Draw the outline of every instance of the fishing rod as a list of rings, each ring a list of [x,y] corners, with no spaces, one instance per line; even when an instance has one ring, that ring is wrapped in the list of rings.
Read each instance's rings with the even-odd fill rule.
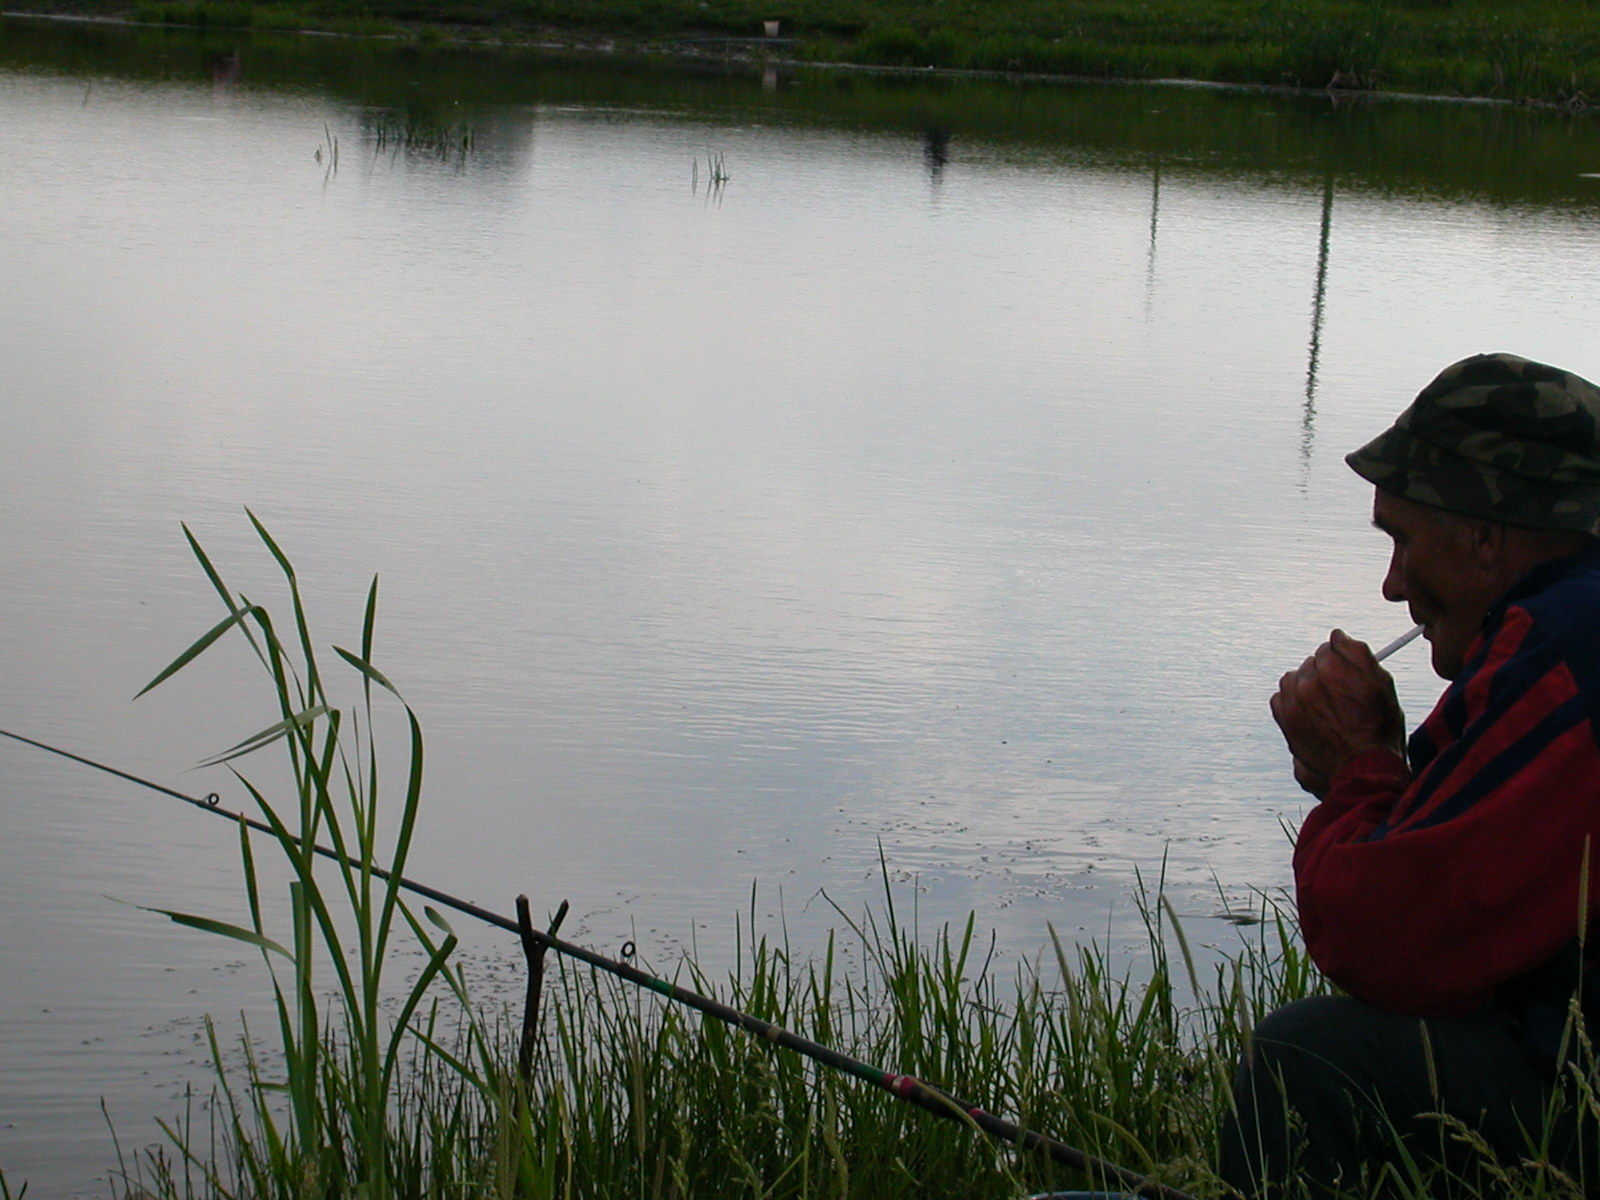
[[[938,1117],[972,1125],[996,1139],[1046,1156],[1060,1165],[1085,1172],[1100,1182],[1113,1181],[1147,1200],[1196,1200],[1186,1193],[993,1114],[913,1076],[889,1072],[711,998],[592,951],[432,887],[371,864],[371,874],[411,892],[581,962],[875,1086]],[[198,798],[44,742],[2,729],[0,735],[136,784],[275,837],[275,831],[265,823],[221,807],[217,792]],[[311,852],[350,867],[364,866],[342,853],[312,842]]]

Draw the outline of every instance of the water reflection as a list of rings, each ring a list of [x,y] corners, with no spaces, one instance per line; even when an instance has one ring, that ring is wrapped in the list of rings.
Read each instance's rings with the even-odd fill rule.
[[[210,70],[214,89],[222,94],[235,89],[243,77],[243,57],[237,49],[216,52],[210,59]]]
[[[1276,98],[1217,90],[1177,93],[1148,85],[1106,89],[1089,85],[823,73],[758,65],[699,63],[670,73],[627,58],[584,59],[523,51],[200,30],[133,30],[4,16],[0,66],[152,81],[200,80],[301,94],[309,90],[375,110],[429,109],[441,124],[476,119],[475,109],[523,112],[538,106],[590,105],[690,114],[697,119],[907,133],[922,141],[930,175],[943,167],[949,137],[972,137],[1037,158],[1115,163],[1142,173],[1158,160],[1166,173],[1293,183],[1318,182],[1333,163],[1347,192],[1469,199],[1593,210],[1600,197],[1586,178],[1600,159],[1600,114],[1556,114],[1494,105],[1394,104],[1324,93]]]
[[[1156,256],[1159,224],[1161,164],[1158,158],[1151,165],[1151,190],[1148,247],[1146,257],[1145,282],[1145,320],[1151,320],[1156,272]]]
[[[936,186],[942,182],[945,169],[950,160],[949,149],[951,138],[950,130],[942,126],[931,126],[923,131],[922,140],[924,163],[928,172],[930,183]]]
[[[1308,471],[1314,442],[1315,408],[1326,293],[1334,193],[1334,178],[1331,172],[1324,178],[1312,314],[1302,421],[1301,455]]]

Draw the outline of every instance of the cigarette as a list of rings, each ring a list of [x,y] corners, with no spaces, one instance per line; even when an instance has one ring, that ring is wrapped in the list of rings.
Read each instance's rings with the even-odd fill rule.
[[[1375,652],[1374,657],[1376,661],[1381,662],[1416,639],[1424,631],[1424,626],[1420,623]]]

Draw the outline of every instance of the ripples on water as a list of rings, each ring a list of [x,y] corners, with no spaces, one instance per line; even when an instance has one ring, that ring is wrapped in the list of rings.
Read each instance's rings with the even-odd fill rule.
[[[1202,942],[1237,936],[1211,913],[1287,882],[1285,822],[1301,812],[1263,702],[1275,679],[1336,623],[1381,642],[1407,624],[1375,595],[1385,549],[1339,456],[1377,430],[1445,362],[1477,350],[1508,348],[1591,372],[1595,239],[1589,205],[1557,179],[1538,197],[1422,153],[1363,160],[1414,123],[1442,122],[1462,159],[1495,160],[1496,138],[1593,144],[1589,128],[1398,107],[1334,111],[1320,103],[1146,89],[1013,89],[853,81],[860,119],[844,117],[836,80],[614,75],[609,103],[592,67],[544,70],[537,95],[483,96],[454,57],[422,81],[434,119],[472,126],[470,154],[375,149],[394,100],[290,70],[275,43],[196,84],[179,43],[156,82],[105,46],[72,69],[0,71],[4,403],[0,723],[197,791],[228,785],[188,767],[269,719],[244,655],[222,658],[133,705],[128,697],[217,615],[177,530],[186,520],[253,597],[273,586],[240,509],[253,506],[295,558],[330,642],[353,640],[368,572],[383,576],[378,660],[417,705],[430,738],[430,792],[416,874],[497,907],[572,899],[578,933],[604,950],[634,936],[660,966],[691,942],[710,964],[728,961],[735,913],[788,927],[802,951],[823,927],[880,900],[879,854],[926,929],[976,910],[1013,957],[1033,953],[1051,921],[1068,936],[1129,936],[1133,878],[1164,876]],[[49,1195],[85,1188],[108,1148],[94,1096],[137,1144],[198,1075],[197,1018],[259,1001],[253,966],[104,897],[225,914],[238,909],[229,833],[151,795],[2,746],[9,822],[0,857],[0,1163]],[[1417,652],[1395,663],[1413,709],[1434,691]],[[690,164],[715,152],[732,177],[713,194]]]

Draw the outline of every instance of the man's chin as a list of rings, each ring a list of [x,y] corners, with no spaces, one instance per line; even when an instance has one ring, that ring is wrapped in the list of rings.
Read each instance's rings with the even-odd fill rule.
[[[1463,656],[1447,646],[1432,641],[1430,636],[1431,664],[1433,669],[1438,676],[1446,680],[1453,680],[1459,673],[1463,665]],[[1424,636],[1429,637],[1426,630]]]

